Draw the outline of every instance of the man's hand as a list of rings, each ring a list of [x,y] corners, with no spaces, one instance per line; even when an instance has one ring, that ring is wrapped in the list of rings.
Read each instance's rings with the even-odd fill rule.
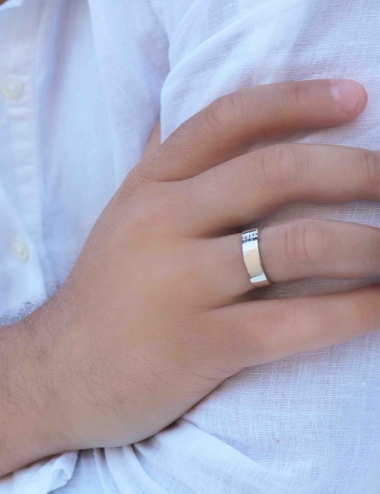
[[[308,128],[320,128],[342,124],[356,117],[366,107],[366,93],[360,85],[323,80],[261,86],[223,97],[182,125],[164,144],[148,152],[139,165],[134,168],[98,220],[67,282],[51,300],[15,327],[5,329],[0,374],[0,475],[47,455],[73,449],[124,445],[146,438],[167,426],[219,385],[225,379],[248,366],[262,364],[293,353],[333,345],[378,329],[379,323],[379,290],[374,286],[349,293],[299,299],[250,301],[248,295],[252,289],[241,252],[241,232],[245,227],[293,201],[332,202],[379,199],[380,159],[376,152],[334,146],[276,144],[244,155],[240,154],[246,145],[277,138]],[[275,283],[315,276],[350,278],[369,277],[379,273],[379,229],[338,221],[298,221],[261,230],[261,255],[269,276]]]

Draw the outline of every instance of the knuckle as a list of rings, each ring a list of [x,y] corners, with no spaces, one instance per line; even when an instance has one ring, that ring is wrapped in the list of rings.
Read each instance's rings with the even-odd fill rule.
[[[318,266],[326,262],[331,253],[332,247],[335,243],[331,241],[332,234],[323,221],[313,220],[302,220],[290,224],[285,228],[284,235],[284,250],[287,261],[295,268],[302,268],[306,266]]]
[[[371,329],[377,329],[379,326],[379,315],[380,293],[379,289],[375,287],[375,290],[362,290],[355,300],[354,306],[355,312],[355,317],[360,323],[360,327],[366,330]]]
[[[167,168],[169,163],[173,163],[173,168],[176,162],[181,158],[181,151],[176,147],[175,139],[170,138],[161,145],[159,149],[152,150],[148,155],[141,159],[139,163],[130,170],[127,176],[121,185],[118,192],[125,197],[132,196],[142,191],[146,188],[150,188],[155,183],[161,183],[162,165],[164,161]]]
[[[359,161],[359,170],[360,178],[365,190],[371,191],[376,190],[376,192],[379,192],[380,186],[380,153],[372,151],[364,150],[361,154],[361,158]]]
[[[278,190],[289,189],[293,189],[302,180],[306,168],[304,163],[304,159],[296,145],[275,145],[261,150],[259,162],[261,174],[261,179],[262,185],[266,188]]]
[[[225,125],[226,115],[228,112],[228,108],[227,97],[221,97],[211,103],[204,113],[204,123],[202,131],[206,129],[208,133],[210,132],[219,132],[223,129]]]
[[[295,304],[293,302],[282,304],[281,308],[274,314],[272,322],[277,331],[279,331],[283,334],[291,329],[293,332],[298,326],[298,311]]]
[[[282,101],[284,107],[289,108],[289,107],[297,112],[303,113],[310,109],[312,96],[311,94],[309,85],[304,83],[298,82],[294,82],[282,95]]]
[[[141,188],[150,180],[150,170],[149,165],[145,166],[146,165],[142,166],[139,164],[131,170],[121,185],[118,191],[118,194],[121,198],[126,199],[133,196],[138,193]]]
[[[145,187],[131,203],[128,213],[128,219],[122,223],[127,226],[129,234],[128,237],[133,243],[137,242],[139,243],[144,242],[153,236],[157,237],[165,234],[165,230],[174,226],[175,216],[177,210],[173,205],[176,201],[171,190],[171,185],[162,183],[155,186],[154,191],[152,187]]]
[[[228,106],[228,110],[235,116],[242,117],[245,115],[248,101],[248,99],[244,97],[244,92],[238,91],[228,95],[225,97],[227,101]]]
[[[127,246],[131,248],[137,247],[140,245],[144,245],[145,238],[152,235],[152,230],[153,224],[152,217],[148,214],[146,209],[137,206],[130,209],[127,224],[123,225],[121,232],[124,239],[125,236],[125,241]]]
[[[297,82],[293,84],[291,89],[289,93],[289,103],[291,107],[300,112],[303,112],[307,110],[311,107],[311,101],[312,99],[309,85],[304,83]]]
[[[206,129],[207,130],[217,134],[230,128],[230,120],[241,119],[244,113],[244,98],[240,92],[236,92],[221,97],[217,99],[212,103],[209,106],[205,111],[204,116],[204,121]]]
[[[261,354],[266,356],[270,359],[275,359],[285,355],[291,352],[291,348],[294,343],[294,340],[298,340],[297,334],[300,332],[299,313],[296,304],[291,300],[287,300],[280,304],[275,310],[270,311],[266,325],[266,331],[261,331],[255,342]],[[284,348],[284,340],[289,344],[289,348]],[[284,335],[292,335],[291,339],[287,337],[285,339]]]

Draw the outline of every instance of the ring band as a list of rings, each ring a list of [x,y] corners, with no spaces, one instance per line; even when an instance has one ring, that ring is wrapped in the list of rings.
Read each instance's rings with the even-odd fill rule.
[[[261,260],[259,248],[259,230],[255,228],[255,229],[244,231],[242,234],[242,246],[244,262],[250,277],[250,281],[255,287],[260,288],[270,286],[272,284],[263,267]]]

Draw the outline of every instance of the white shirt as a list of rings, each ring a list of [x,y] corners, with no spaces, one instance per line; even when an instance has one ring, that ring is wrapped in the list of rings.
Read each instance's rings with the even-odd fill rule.
[[[379,149],[380,119],[380,5],[378,0],[29,0],[9,0],[0,9],[0,315],[16,310],[23,304],[44,299],[52,288],[64,281],[97,217],[130,169],[137,163],[150,132],[161,111],[162,137],[166,138],[178,125],[220,95],[247,86],[299,79],[346,77],[363,83],[369,94],[369,107],[357,120],[342,127],[299,135],[297,141],[329,143]],[[376,333],[336,347],[295,356],[245,371],[227,381],[167,430],[133,446],[66,454],[32,465],[0,481],[0,494],[45,494],[61,487],[59,494],[168,494],[284,494],[380,494],[380,336]],[[302,217],[328,217],[380,226],[379,206],[363,202],[338,206],[293,205],[268,220],[266,224]],[[356,283],[321,279],[276,287],[277,297],[352,288]]]

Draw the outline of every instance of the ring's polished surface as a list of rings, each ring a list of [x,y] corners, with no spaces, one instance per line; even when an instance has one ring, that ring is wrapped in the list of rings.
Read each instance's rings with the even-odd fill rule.
[[[261,260],[259,246],[259,229],[253,229],[242,232],[242,246],[244,262],[250,277],[250,280],[253,285],[258,288],[270,286],[272,284],[265,272]]]

